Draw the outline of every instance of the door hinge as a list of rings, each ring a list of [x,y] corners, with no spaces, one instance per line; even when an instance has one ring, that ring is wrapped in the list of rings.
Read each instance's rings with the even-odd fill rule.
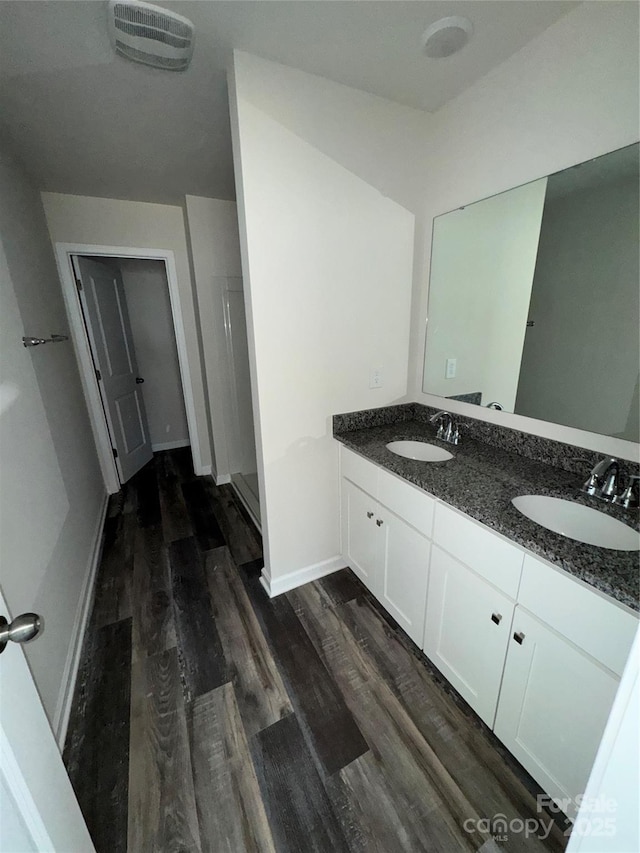
[[[116,448],[112,448],[112,450],[114,458],[118,458],[118,452]]]
[[[99,369],[95,369],[95,374],[98,381],[101,381],[101,373]]]
[[[78,278],[76,278],[76,285],[78,290],[80,291],[83,289],[81,280]]]

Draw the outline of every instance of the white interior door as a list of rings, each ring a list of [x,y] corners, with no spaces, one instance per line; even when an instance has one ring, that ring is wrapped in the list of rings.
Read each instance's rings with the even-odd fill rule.
[[[115,459],[121,482],[126,482],[153,457],[152,448],[140,384],[142,380],[138,373],[122,278],[118,269],[112,263],[79,256],[76,261],[78,275],[81,283],[80,296],[93,356],[98,372],[98,382],[116,458]]]
[[[50,853],[94,853],[94,848],[22,649],[13,642],[9,642],[0,657],[0,853],[20,853],[34,851]],[[5,600],[0,588],[0,613],[10,620]],[[46,642],[46,633],[34,641]]]

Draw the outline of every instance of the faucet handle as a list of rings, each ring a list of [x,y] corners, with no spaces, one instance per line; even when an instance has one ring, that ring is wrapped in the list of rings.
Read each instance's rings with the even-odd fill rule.
[[[640,504],[640,490],[639,486],[640,480],[640,476],[636,475],[630,475],[627,487],[621,495],[614,499],[616,503],[618,503],[625,509],[637,508]]]
[[[601,498],[608,501],[614,501],[618,492],[618,478],[617,471],[613,470],[607,475],[600,492]]]
[[[595,496],[599,489],[599,479],[597,474],[592,471],[589,477],[580,490],[591,496]]]

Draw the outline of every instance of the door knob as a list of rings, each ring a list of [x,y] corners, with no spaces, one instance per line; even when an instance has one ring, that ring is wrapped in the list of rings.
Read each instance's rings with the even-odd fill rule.
[[[144,378],[140,377],[136,377],[135,382],[136,380],[136,384],[143,384],[144,382]]]
[[[10,624],[4,616],[0,616],[0,654],[3,651],[9,641],[20,643],[25,643],[35,638],[39,633],[42,627],[42,622],[41,617],[34,613],[25,613],[13,619]]]

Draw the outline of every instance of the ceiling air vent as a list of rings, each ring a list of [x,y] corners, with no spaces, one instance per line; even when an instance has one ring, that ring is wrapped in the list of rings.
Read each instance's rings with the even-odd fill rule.
[[[131,0],[110,0],[108,7],[109,32],[112,45],[116,53],[133,61],[161,69],[175,71],[183,71],[189,66],[193,52],[194,42],[194,28],[192,23],[185,17],[148,3]]]

